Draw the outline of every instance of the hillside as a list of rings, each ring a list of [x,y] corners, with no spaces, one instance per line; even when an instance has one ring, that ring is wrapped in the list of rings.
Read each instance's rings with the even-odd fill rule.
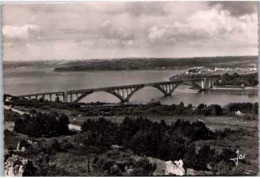
[[[93,60],[75,61],[66,63],[60,66],[55,68],[55,71],[81,71],[102,70],[148,70],[152,69],[155,70],[183,68],[193,67],[197,66],[214,67],[237,67],[249,65],[253,63],[253,64],[257,64],[257,56],[242,56],[238,57],[209,57],[187,58],[129,58],[115,59],[107,60],[103,59]]]

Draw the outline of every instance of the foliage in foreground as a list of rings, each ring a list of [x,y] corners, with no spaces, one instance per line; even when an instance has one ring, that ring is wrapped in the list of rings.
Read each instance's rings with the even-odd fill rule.
[[[16,118],[15,121],[14,131],[28,135],[32,137],[43,137],[41,136],[47,137],[51,137],[63,135],[66,135],[70,133],[68,127],[69,121],[68,117],[64,114],[52,113],[48,114],[36,113],[32,113],[29,115],[30,114],[25,114],[21,117]]]
[[[72,172],[56,164],[50,164],[51,158],[59,153],[70,155],[72,159],[78,155],[78,160],[82,156],[88,159],[83,160],[82,164],[87,165],[91,164],[95,169],[97,175],[150,175],[154,167],[146,161],[138,164],[132,160],[132,168],[135,169],[135,165],[139,165],[138,171],[130,174],[126,173],[126,169],[121,169],[117,162],[117,158],[111,158],[111,147],[114,145],[122,146],[125,150],[131,150],[133,154],[142,157],[150,156],[156,158],[167,161],[171,160],[173,161],[183,159],[185,168],[192,168],[196,170],[209,170],[216,174],[222,174],[219,169],[225,170],[229,174],[244,174],[237,172],[234,168],[234,163],[229,159],[236,156],[235,150],[228,148],[221,151],[217,151],[208,145],[196,146],[196,142],[202,140],[215,140],[219,138],[223,138],[232,132],[227,130],[214,132],[210,130],[201,122],[192,122],[179,120],[175,123],[171,125],[167,125],[163,120],[159,123],[145,118],[141,118],[134,119],[126,117],[121,124],[114,123],[103,118],[96,120],[87,120],[82,126],[82,132],[70,137],[60,137],[44,139],[38,139],[37,145],[29,145],[25,153],[20,153],[33,161],[28,175],[42,176],[47,175],[63,175],[68,176],[72,175],[77,176],[76,172]],[[35,137],[47,136],[49,137],[66,135],[67,127],[66,116],[53,113],[48,115],[37,113],[33,113],[30,115],[24,115],[17,123],[16,129],[25,129],[20,133],[30,134],[39,132],[30,128],[40,122],[35,118],[44,117],[46,121],[40,120],[42,128],[36,126],[40,131],[41,135],[32,135]],[[74,167],[81,163],[71,159],[70,165]],[[90,175],[87,167],[80,171],[85,175]],[[55,123],[62,120],[63,126]],[[103,169],[102,167],[107,164],[112,165]],[[49,130],[50,126],[57,131]],[[92,161],[93,156],[97,158]],[[60,161],[54,160],[55,163]],[[120,156],[124,157],[124,154]]]
[[[199,170],[208,170],[209,165],[213,166],[224,158],[223,155],[224,153],[226,158],[224,160],[228,162],[231,166],[235,166],[229,159],[235,155],[235,151],[229,149],[225,150],[221,153],[217,152],[208,145],[203,146],[197,150],[195,142],[201,140],[213,140],[224,135],[221,131],[215,132],[210,131],[203,122],[197,122],[191,123],[187,121],[183,121],[179,120],[170,126],[166,125],[164,121],[157,123],[144,118],[132,119],[127,117],[121,124],[113,123],[102,118],[96,121],[92,120],[89,120],[82,125],[82,134],[78,135],[78,138],[86,148],[90,145],[95,146],[99,152],[105,152],[114,144],[121,145],[125,148],[132,150],[136,154],[142,156],[149,156],[165,160],[173,160],[173,161],[182,159],[186,167],[187,167]],[[230,153],[225,155],[225,151]]]

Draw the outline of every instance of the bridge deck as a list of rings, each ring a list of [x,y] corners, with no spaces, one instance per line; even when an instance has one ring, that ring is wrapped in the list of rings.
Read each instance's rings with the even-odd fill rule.
[[[61,91],[56,91],[58,92],[53,92],[39,93],[31,94],[19,95],[19,97],[26,97],[40,95],[45,95],[56,94],[61,95],[65,92]]]
[[[49,94],[63,95],[64,93],[71,94],[88,92],[103,91],[105,91],[115,89],[123,89],[140,87],[151,86],[166,84],[171,84],[183,82],[190,81],[199,81],[203,79],[204,78],[219,78],[220,76],[218,75],[216,76],[202,76],[190,78],[175,79],[171,79],[170,81],[159,82],[145,83],[140,84],[124,85],[120,86],[104,87],[95,88],[83,89],[75,90],[61,91],[53,92],[39,93],[23,95],[17,96],[20,97],[27,97],[41,95],[51,95]]]

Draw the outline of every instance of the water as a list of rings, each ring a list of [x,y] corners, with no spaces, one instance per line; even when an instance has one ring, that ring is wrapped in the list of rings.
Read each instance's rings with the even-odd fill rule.
[[[18,95],[56,91],[61,91],[79,89],[114,86],[144,83],[165,81],[169,80],[169,77],[183,71],[171,70],[162,70],[164,71],[156,70],[134,71],[108,71],[74,72],[54,72],[52,68],[45,68],[41,69],[35,68],[21,68],[13,70],[8,69],[4,70],[4,93]],[[164,97],[162,93],[157,89],[150,87],[144,88],[138,91],[129,101],[133,103],[146,103],[152,101],[159,101],[164,104],[170,104],[184,102],[184,104],[190,104],[197,105],[201,103],[226,105],[231,102],[258,102],[258,90],[244,91],[246,90],[238,91],[209,91],[201,92],[189,88],[192,86],[186,85],[181,85],[174,91],[170,97]],[[83,99],[82,102],[94,102],[98,101],[107,102],[112,102],[114,103],[119,102],[119,99],[112,95],[104,92],[98,92],[90,95]]]

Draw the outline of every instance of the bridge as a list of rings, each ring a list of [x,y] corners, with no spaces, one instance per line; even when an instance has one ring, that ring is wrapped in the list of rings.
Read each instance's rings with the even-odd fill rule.
[[[44,99],[44,100],[48,97],[50,101],[54,101],[58,98],[60,101],[67,102],[78,102],[89,95],[96,92],[100,92],[100,91],[109,93],[115,96],[122,102],[128,102],[130,99],[136,92],[145,87],[153,87],[157,89],[162,92],[166,96],[170,96],[176,88],[184,82],[191,82],[192,85],[199,90],[207,90],[213,87],[220,78],[220,75],[213,75],[209,76],[203,76],[191,77],[171,79],[170,81],[161,82],[147,83],[131,85],[118,86],[98,88],[75,90],[52,92],[30,94],[18,96],[19,98],[34,99],[38,100],[39,99]]]

